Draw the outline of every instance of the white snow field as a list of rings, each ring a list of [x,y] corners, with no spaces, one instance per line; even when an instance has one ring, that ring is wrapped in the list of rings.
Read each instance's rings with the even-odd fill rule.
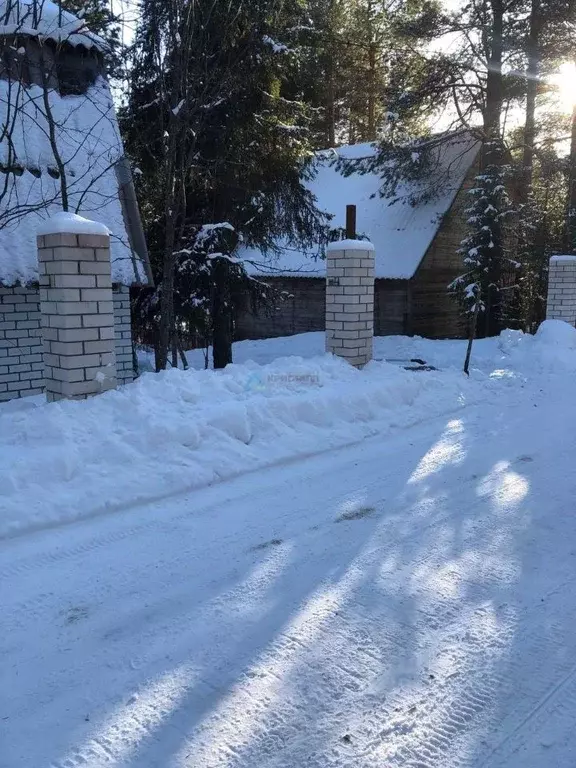
[[[1,513],[9,519],[0,546],[0,767],[16,768],[573,768],[576,762],[576,532],[575,420],[576,329],[547,322],[535,338],[509,333],[476,346],[474,375],[468,380],[456,370],[463,356],[463,343],[397,339],[379,340],[378,355],[423,357],[444,370],[412,373],[380,362],[359,373],[318,357],[239,365],[226,372],[170,372],[85,403],[33,407],[25,402],[0,408]],[[309,336],[280,343],[314,353],[318,341]],[[165,499],[136,504],[137,494]]]

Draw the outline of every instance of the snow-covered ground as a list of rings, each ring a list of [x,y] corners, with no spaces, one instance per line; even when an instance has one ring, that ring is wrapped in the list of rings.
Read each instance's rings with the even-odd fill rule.
[[[434,342],[394,337],[377,339],[376,360],[361,373],[335,357],[324,355],[322,333],[258,342],[240,342],[234,349],[238,363],[221,372],[198,370],[145,374],[137,383],[86,402],[68,402],[47,405],[40,399],[15,401],[0,409],[0,537],[114,510],[186,491],[283,461],[346,445],[375,434],[383,435],[482,400],[522,387],[526,372],[570,365],[573,356],[565,354],[575,339],[557,340],[563,324],[544,326],[555,337],[551,354],[545,333],[535,338],[512,332],[478,344],[474,356],[478,368],[469,381],[461,372],[464,342]],[[421,357],[442,370],[415,373],[383,360]],[[203,368],[201,351],[190,357]]]
[[[461,370],[463,365],[465,350],[464,342],[455,340],[435,341],[418,337],[387,336],[374,338],[374,356],[377,361],[384,361],[388,359],[408,359],[413,358],[424,359],[438,367]],[[260,340],[250,340],[234,343],[234,364],[256,363],[262,365],[270,363],[279,358],[295,356],[302,357],[307,359],[325,355],[325,334],[320,332]],[[474,366],[482,370],[490,371],[499,360],[509,363],[509,354],[514,346],[519,345],[522,340],[527,347],[532,340],[513,332],[508,332],[503,339],[490,339],[477,341],[474,346]],[[190,366],[195,369],[205,369],[204,351],[199,349],[187,351],[187,359]],[[154,370],[154,357],[152,352],[141,349],[138,354],[140,370],[150,372]],[[211,364],[211,351],[208,357]]]
[[[477,345],[473,377],[460,374],[463,343],[379,339],[377,357],[422,357],[443,370],[423,373],[380,362],[358,373],[329,358],[317,357],[317,336],[283,340],[281,354],[297,350],[302,357],[269,362],[277,341],[253,345],[253,359],[221,373],[172,371],[85,403],[0,409],[1,509],[6,538],[0,548],[0,768],[401,768],[572,768],[576,763],[576,604],[572,598],[576,571],[574,376],[576,369],[576,330],[548,323],[535,339],[512,333]],[[138,505],[137,497],[167,497]]]

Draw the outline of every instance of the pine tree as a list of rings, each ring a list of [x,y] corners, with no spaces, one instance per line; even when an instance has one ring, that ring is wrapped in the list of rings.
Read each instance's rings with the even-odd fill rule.
[[[550,101],[554,94],[549,82],[564,61],[572,59],[575,42],[569,2],[561,0],[530,0],[524,34],[526,63],[525,88],[525,115],[523,131],[511,133],[509,142],[513,152],[518,148],[518,242],[516,258],[519,264],[518,289],[514,304],[516,317],[509,317],[510,321],[527,330],[533,330],[544,316],[545,308],[544,296],[548,262],[552,249],[563,248],[557,236],[557,215],[550,212],[550,202],[553,198],[559,209],[567,205],[559,204],[557,193],[562,163],[556,148],[569,131],[566,117],[558,112]]]
[[[473,201],[471,206],[465,211],[470,229],[470,233],[463,242],[461,248],[465,270],[464,274],[458,277],[450,287],[472,318],[471,339],[477,334],[477,320],[482,313],[488,321],[484,323],[483,335],[490,335],[491,327],[489,320],[491,315],[489,302],[496,296],[499,303],[502,284],[494,282],[501,278],[503,262],[508,256],[505,242],[502,234],[505,220],[514,213],[513,203],[508,196],[506,188],[506,174],[510,172],[510,168],[498,162],[485,167],[476,179],[476,186],[470,191]]]
[[[293,68],[297,66],[301,31],[307,20],[298,1],[257,0],[248,4],[240,0],[225,4],[196,0],[144,0],[142,21],[135,46],[130,103],[122,119],[128,146],[141,172],[140,182],[158,288],[153,309],[161,315],[157,367],[164,368],[179,324],[197,317],[199,306],[209,315],[215,368],[230,363],[234,306],[248,277],[234,255],[241,241],[271,251],[282,236],[294,244],[310,243],[322,237],[322,220],[302,182],[306,169],[310,115],[305,105],[286,94],[285,84],[294,81]]]
[[[472,300],[473,306],[485,308],[482,333],[492,335],[500,330],[503,312],[501,290],[508,279],[508,267],[503,220],[509,217],[511,207],[501,189],[509,180],[504,139],[506,116],[509,105],[518,102],[523,95],[515,71],[523,63],[523,50],[513,43],[518,33],[520,0],[470,0],[455,12],[448,13],[426,6],[420,16],[404,23],[403,30],[408,43],[418,40],[438,43],[422,50],[416,69],[409,73],[403,61],[397,61],[388,94],[391,125],[380,159],[387,191],[393,190],[408,170],[411,175],[419,174],[422,183],[427,177],[426,147],[433,151],[436,145],[453,140],[452,131],[466,129],[481,142],[480,173],[477,185],[479,192],[479,206],[469,218],[470,234],[463,246],[478,252],[482,270],[489,270],[478,284],[482,292],[481,300]],[[445,131],[422,147],[414,131],[419,131],[423,121],[430,124],[439,112],[452,117],[444,122]],[[446,34],[451,34],[451,50],[446,53],[440,45]],[[389,158],[392,150],[403,160],[390,167]],[[414,150],[420,155],[418,164],[409,163]],[[420,187],[432,194],[424,182]]]
[[[346,123],[346,101],[347,93],[343,73],[346,69],[351,55],[350,46],[343,43],[349,0],[307,0],[307,26],[303,26],[296,64],[291,73],[292,77],[285,85],[286,95],[304,102],[310,107],[310,139],[314,149],[323,149],[343,143]]]
[[[300,98],[313,108],[312,134],[315,148],[374,140],[380,137],[386,125],[386,94],[396,61],[402,62],[407,71],[418,70],[419,52],[407,40],[403,32],[404,27],[432,14],[436,3],[423,0],[307,0],[309,22],[300,52],[299,63],[293,88]]]

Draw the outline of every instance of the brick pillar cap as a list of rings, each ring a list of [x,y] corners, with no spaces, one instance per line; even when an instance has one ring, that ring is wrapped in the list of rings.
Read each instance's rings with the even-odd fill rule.
[[[41,223],[37,229],[37,235],[41,236],[55,234],[76,234],[99,235],[110,236],[110,231],[104,224],[86,219],[76,214],[62,211],[55,214]]]
[[[341,251],[346,250],[363,250],[373,252],[375,249],[374,245],[369,241],[365,240],[343,240],[329,243],[326,249],[327,252]]]
[[[555,255],[550,258],[550,263],[576,263],[576,254],[571,255]]]

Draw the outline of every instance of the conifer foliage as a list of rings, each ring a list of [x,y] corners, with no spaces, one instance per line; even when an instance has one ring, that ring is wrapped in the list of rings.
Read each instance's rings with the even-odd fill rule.
[[[361,166],[341,164],[342,173],[380,172],[383,196],[390,201],[401,187],[415,192],[397,204],[419,205],[440,189],[431,171],[442,144],[465,132],[479,142],[478,171],[465,220],[468,232],[461,245],[462,275],[446,289],[454,294],[479,336],[496,334],[507,324],[533,331],[544,314],[547,260],[553,251],[576,249],[576,109],[560,105],[554,78],[576,51],[576,2],[566,0],[271,0],[140,0],[140,21],[130,60],[131,83],[122,121],[127,148],[139,171],[138,186],[157,281],[155,291],[141,300],[145,326],[159,328],[157,366],[163,369],[181,334],[192,327],[207,344],[213,341],[216,366],[230,362],[234,315],[249,292],[261,304],[277,300],[266,286],[250,279],[237,257],[242,241],[272,253],[280,239],[295,249],[327,238],[327,225],[303,183],[314,170],[312,151],[345,143],[375,141],[379,148],[376,159]]]
[[[483,315],[485,322],[484,335],[491,335],[495,330],[490,326],[502,313],[502,306],[504,285],[503,277],[514,273],[517,265],[509,256],[509,252],[503,235],[507,220],[515,214],[512,202],[507,192],[506,175],[509,169],[506,165],[494,163],[485,168],[483,172],[476,177],[476,186],[470,190],[471,204],[465,211],[470,229],[470,234],[464,239],[460,252],[462,256],[465,271],[450,287],[473,318]]]
[[[271,251],[281,237],[294,245],[319,241],[324,223],[302,181],[308,172],[310,111],[304,103],[287,92],[286,85],[298,63],[299,37],[308,24],[304,6],[297,0],[143,0],[142,19],[134,49],[130,100],[123,121],[128,148],[140,171],[140,190],[144,203],[158,288],[148,303],[149,310],[158,314],[157,368],[166,368],[168,355],[183,323],[198,321],[199,309],[204,308],[204,333],[214,345],[214,366],[221,367],[230,362],[235,302],[250,281],[234,254],[241,241]],[[255,286],[256,293],[262,293],[265,287]]]

